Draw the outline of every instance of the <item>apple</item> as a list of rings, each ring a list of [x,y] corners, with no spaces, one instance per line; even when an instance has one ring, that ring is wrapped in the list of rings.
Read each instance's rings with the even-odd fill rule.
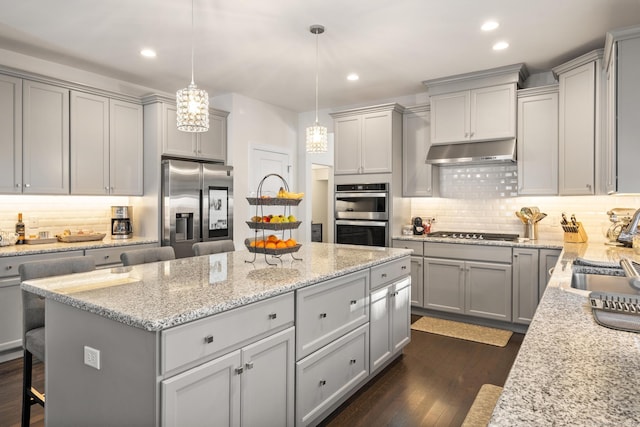
[[[269,216],[263,216],[262,221],[263,222],[267,223],[271,221],[270,220]]]
[[[296,222],[297,220],[295,216],[293,215],[289,215],[288,217],[288,221],[291,222]]]

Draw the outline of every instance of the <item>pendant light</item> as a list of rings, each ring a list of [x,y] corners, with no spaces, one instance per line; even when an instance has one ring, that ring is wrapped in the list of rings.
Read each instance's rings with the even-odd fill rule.
[[[194,0],[192,0],[191,9],[191,82],[187,88],[176,91],[177,117],[177,126],[178,130],[188,132],[206,132],[209,128],[209,104],[208,95],[206,91],[202,89],[198,89],[194,81]]]
[[[327,128],[319,124],[318,117],[318,35],[324,33],[324,26],[320,25],[312,25],[310,28],[310,32],[316,35],[316,66],[315,89],[315,107],[316,113],[314,126],[306,127],[306,151],[310,153],[318,153],[327,152],[328,148],[327,133]]]

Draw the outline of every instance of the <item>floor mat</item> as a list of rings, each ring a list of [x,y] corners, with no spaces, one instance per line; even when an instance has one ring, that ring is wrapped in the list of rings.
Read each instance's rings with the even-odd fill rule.
[[[497,386],[490,384],[484,384],[479,391],[470,409],[465,418],[461,427],[474,427],[487,426],[489,422],[495,406],[502,391],[502,387]]]
[[[512,335],[511,331],[469,324],[425,316],[423,316],[411,325],[411,329],[472,341],[501,347],[505,347]]]

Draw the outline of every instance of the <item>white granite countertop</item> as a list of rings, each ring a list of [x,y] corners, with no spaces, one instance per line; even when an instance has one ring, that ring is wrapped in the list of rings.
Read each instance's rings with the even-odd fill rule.
[[[564,242],[561,240],[549,240],[543,239],[531,240],[523,238],[516,242],[483,240],[445,238],[437,237],[428,237],[425,235],[397,235],[392,237],[393,240],[401,240],[423,242],[451,243],[456,244],[466,244],[492,246],[519,247],[545,249],[562,249]]]
[[[640,262],[640,257],[630,249],[607,246],[602,243],[587,244],[565,244],[565,248],[526,335],[492,416],[489,426],[640,426],[640,334],[614,330],[598,325],[593,318],[587,298],[588,292],[570,289],[573,259],[580,257],[590,260],[618,262],[622,254]]]
[[[71,275],[22,282],[21,288],[53,300],[115,320],[128,325],[151,331],[157,331],[281,294],[322,281],[409,255],[411,250],[401,249],[319,243],[304,244],[295,255],[303,260],[294,260],[288,253],[282,256],[282,263],[277,266],[267,265],[263,254],[258,254],[254,263],[245,262],[253,259],[253,254],[245,250],[127,267],[121,267]]]
[[[68,243],[59,242],[43,244],[29,244],[13,245],[0,247],[0,257],[5,257],[48,253],[90,249],[103,248],[122,246],[157,243],[158,239],[151,239],[139,237],[135,237],[128,239],[112,239],[107,235],[103,240]]]

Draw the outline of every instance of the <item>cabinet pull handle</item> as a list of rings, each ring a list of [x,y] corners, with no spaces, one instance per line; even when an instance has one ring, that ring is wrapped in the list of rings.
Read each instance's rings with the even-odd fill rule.
[[[321,387],[325,385],[326,385],[326,380],[320,380],[319,382],[319,386]]]
[[[244,369],[243,367],[240,367],[235,369],[235,373],[239,375],[243,373]]]
[[[6,268],[8,270],[10,270],[14,267],[12,265],[8,265]]]
[[[104,258],[105,260],[109,259],[110,256],[109,255],[105,255]]]
[[[16,188],[18,188],[22,185],[20,183],[16,183],[15,187],[16,185]]]
[[[356,363],[356,359],[351,359],[349,362],[350,365],[352,365]]]
[[[206,344],[212,343],[214,340],[213,336],[212,335],[208,335],[204,337],[204,340]]]
[[[352,300],[351,299],[350,304],[353,305],[357,304],[357,300]]]
[[[387,276],[387,274],[386,273],[382,273],[381,276],[382,278],[386,278]]]
[[[320,318],[326,318],[327,316],[327,314],[325,313],[320,313]]]
[[[407,266],[406,265],[402,265],[401,268],[402,270],[406,270],[407,268]]]
[[[29,188],[30,186],[30,184],[24,184],[24,187]]]
[[[272,320],[277,318],[277,314],[275,313],[270,313],[268,316],[269,319]]]
[[[245,364],[245,367],[247,370],[252,369],[254,365],[253,366],[253,362],[249,362]]]

